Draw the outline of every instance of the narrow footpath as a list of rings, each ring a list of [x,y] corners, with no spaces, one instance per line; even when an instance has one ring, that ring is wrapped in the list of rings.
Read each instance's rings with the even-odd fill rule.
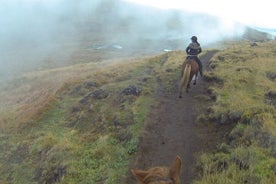
[[[160,101],[154,108],[147,120],[146,127],[139,144],[138,151],[131,165],[132,168],[147,169],[153,166],[169,166],[174,158],[178,155],[182,158],[183,164],[181,175],[181,184],[189,184],[195,178],[197,174],[193,169],[196,162],[196,156],[198,153],[211,151],[216,148],[216,146],[224,140],[226,132],[225,128],[215,124],[209,125],[196,122],[196,117],[205,110],[210,102],[206,99],[208,84],[199,76],[197,81],[197,85],[193,85],[189,93],[184,92],[182,99],[178,98],[178,84],[175,85],[175,92],[168,92],[160,90],[156,99]],[[201,60],[205,69],[209,61],[216,52],[212,51],[207,53]],[[127,183],[136,183],[131,174],[127,180]]]

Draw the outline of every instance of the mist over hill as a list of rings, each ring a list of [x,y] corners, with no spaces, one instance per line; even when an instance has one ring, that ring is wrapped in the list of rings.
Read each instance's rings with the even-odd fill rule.
[[[124,57],[137,56],[173,50],[184,49],[190,40],[190,36],[197,35],[201,44],[204,47],[227,38],[240,37],[244,31],[244,26],[233,22],[204,14],[198,14],[174,10],[164,10],[132,4],[118,0],[84,0],[80,1],[70,0],[44,1],[22,1],[17,0],[9,2],[1,2],[0,11],[0,21],[1,25],[0,36],[0,79],[12,78],[23,72],[40,69],[49,68],[53,68],[83,62],[99,62],[103,60]]]

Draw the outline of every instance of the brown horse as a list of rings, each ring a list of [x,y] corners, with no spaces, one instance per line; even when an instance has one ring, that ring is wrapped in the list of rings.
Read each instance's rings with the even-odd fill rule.
[[[154,167],[149,169],[145,171],[141,170],[134,170],[136,169],[131,170],[132,173],[135,177],[138,183],[139,184],[180,184],[180,178],[179,178],[182,165],[182,162],[179,156],[177,156],[170,167],[171,168],[165,167]]]
[[[180,87],[179,98],[182,98],[182,93],[184,86],[186,89],[186,91],[187,93],[190,87],[190,83],[194,76],[195,76],[194,85],[196,84],[196,80],[198,73],[199,69],[199,65],[198,64],[194,58],[190,58],[188,57],[183,63],[182,67],[181,78]]]

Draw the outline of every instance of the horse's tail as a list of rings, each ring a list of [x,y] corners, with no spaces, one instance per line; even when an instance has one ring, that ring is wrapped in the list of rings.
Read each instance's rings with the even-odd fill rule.
[[[186,89],[189,81],[191,70],[191,65],[189,64],[188,63],[185,67],[182,79],[183,86],[181,87],[186,87]]]
[[[180,99],[182,97],[182,93],[184,86],[186,89],[187,90],[189,80],[191,71],[191,66],[190,64],[186,64],[184,70],[183,75],[181,79],[180,88],[180,97],[179,95]]]

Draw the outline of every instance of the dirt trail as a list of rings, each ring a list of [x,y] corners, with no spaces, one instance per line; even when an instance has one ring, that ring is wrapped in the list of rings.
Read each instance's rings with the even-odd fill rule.
[[[225,136],[225,127],[221,127],[217,125],[206,125],[195,122],[197,114],[200,113],[206,109],[208,101],[206,99],[207,90],[208,84],[198,76],[198,81],[197,85],[192,87],[189,93],[184,92],[182,99],[178,99],[178,84],[176,84],[176,91],[170,93],[162,90],[162,83],[157,98],[160,102],[154,109],[147,120],[147,124],[145,128],[145,132],[140,141],[138,152],[136,157],[131,165],[132,168],[147,169],[153,166],[170,165],[173,159],[178,155],[182,158],[183,164],[181,175],[181,180],[182,184],[186,184],[190,183],[196,174],[193,169],[195,162],[195,154],[208,151],[214,149],[218,143],[222,141]],[[201,60],[205,69],[210,59],[216,52],[209,52]],[[129,177],[127,183],[136,183],[132,176]]]

